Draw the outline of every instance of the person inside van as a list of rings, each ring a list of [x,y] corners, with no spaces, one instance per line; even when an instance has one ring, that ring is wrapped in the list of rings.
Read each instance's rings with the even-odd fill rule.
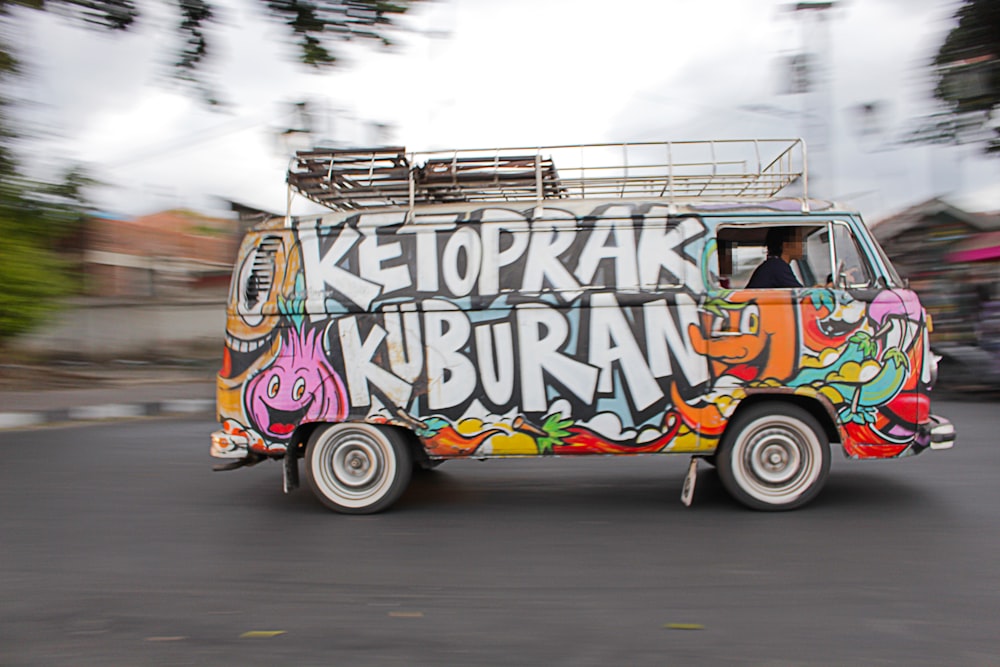
[[[790,265],[791,260],[802,260],[804,252],[804,245],[799,230],[791,227],[773,227],[768,230],[766,238],[767,252],[767,258],[754,271],[746,286],[747,289],[770,288],[785,288],[804,287],[792,271]]]

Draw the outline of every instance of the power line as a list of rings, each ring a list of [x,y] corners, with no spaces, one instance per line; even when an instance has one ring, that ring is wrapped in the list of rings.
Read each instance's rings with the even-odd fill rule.
[[[169,144],[163,144],[151,147],[127,157],[105,163],[108,168],[115,168],[129,165],[183,150],[226,136],[247,130],[257,126],[261,126],[275,122],[281,118],[282,117],[261,120],[260,117],[234,119],[228,123],[194,132],[176,139],[171,139]]]

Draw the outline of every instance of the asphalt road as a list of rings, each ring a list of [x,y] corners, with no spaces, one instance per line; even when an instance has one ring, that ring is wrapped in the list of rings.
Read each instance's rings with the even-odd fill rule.
[[[726,496],[713,470],[702,467],[692,508],[679,503],[685,457],[479,462],[451,462],[418,476],[392,512],[368,517],[346,517],[327,512],[305,489],[283,496],[278,463],[214,474],[207,453],[212,421],[152,419],[84,427],[0,433],[0,665],[769,665],[1000,665],[1000,511],[996,403],[940,402],[936,409],[956,422],[961,437],[955,449],[898,461],[865,463],[835,457],[831,479],[819,500],[797,512],[770,514],[747,511]]]

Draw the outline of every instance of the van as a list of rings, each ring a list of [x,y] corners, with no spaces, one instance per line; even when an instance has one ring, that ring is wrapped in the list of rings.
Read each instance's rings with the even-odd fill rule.
[[[229,295],[224,359],[217,379],[218,431],[212,435],[211,455],[228,461],[215,467],[228,470],[270,459],[282,461],[284,490],[297,488],[301,458],[307,484],[326,507],[347,514],[385,510],[405,491],[414,466],[429,468],[451,459],[597,455],[685,454],[691,457],[681,500],[690,505],[698,461],[716,466],[724,487],[737,501],[757,510],[788,510],[816,497],[829,474],[832,445],[852,459],[890,459],[953,446],[955,430],[947,420],[931,414],[929,398],[937,367],[929,346],[930,319],[856,213],[809,197],[805,145],[795,139],[652,143],[410,153],[399,147],[299,151],[288,170],[289,191],[324,207],[318,213],[277,218],[251,229],[242,242]],[[802,244],[789,266],[800,287],[747,288],[750,275],[766,257],[768,232],[777,228]]]

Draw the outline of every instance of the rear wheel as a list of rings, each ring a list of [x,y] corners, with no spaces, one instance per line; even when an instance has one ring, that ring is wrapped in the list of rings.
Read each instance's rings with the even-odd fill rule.
[[[802,408],[785,403],[771,402],[756,405],[737,415],[727,429],[716,458],[720,479],[729,493],[743,504],[757,510],[785,510],[797,508],[812,500],[820,491],[829,473],[830,461],[829,443],[816,419]]]
[[[305,454],[305,472],[308,485],[324,505],[337,512],[353,514],[369,514],[385,510],[398,499],[409,483],[413,465],[412,454],[403,434],[394,428],[352,423],[328,425],[317,429],[311,436]]]

